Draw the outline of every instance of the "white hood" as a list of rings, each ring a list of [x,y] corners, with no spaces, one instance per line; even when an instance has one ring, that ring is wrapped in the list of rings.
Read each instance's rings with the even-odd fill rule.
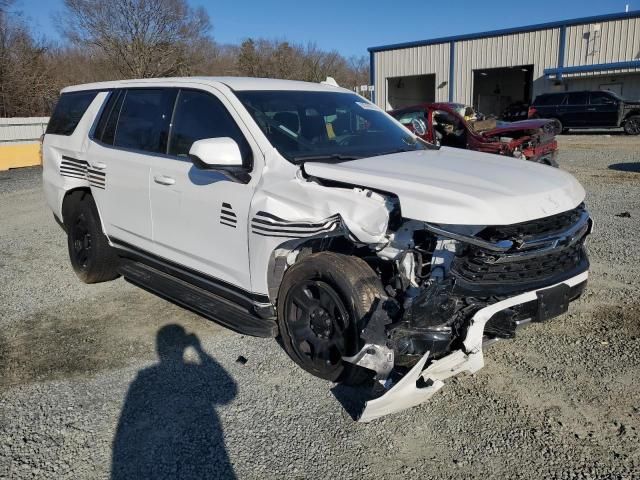
[[[507,225],[549,216],[571,209],[582,203],[586,192],[574,177],[559,169],[513,158],[443,147],[439,150],[428,150],[385,155],[333,164],[329,163],[307,162],[304,166],[306,173],[315,177],[347,183],[393,193],[398,196],[403,217],[423,221],[445,224],[478,225]]]

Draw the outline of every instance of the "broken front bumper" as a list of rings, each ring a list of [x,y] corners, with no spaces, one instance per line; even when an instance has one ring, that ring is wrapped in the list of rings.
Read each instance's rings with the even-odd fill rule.
[[[429,357],[428,351],[408,373],[382,396],[367,402],[359,421],[368,422],[389,414],[401,411],[420,404],[427,400],[444,386],[444,380],[463,372],[473,374],[484,366],[483,345],[485,325],[496,314],[515,306],[537,302],[537,315],[534,321],[543,321],[563,313],[566,309],[567,295],[563,293],[586,282],[588,275],[587,271],[551,286],[527,292],[495,303],[480,310],[473,316],[463,344],[464,348],[453,352],[438,360],[433,361],[424,369]]]

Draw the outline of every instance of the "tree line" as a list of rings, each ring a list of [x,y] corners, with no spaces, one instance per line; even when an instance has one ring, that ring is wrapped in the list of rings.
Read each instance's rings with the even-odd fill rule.
[[[0,117],[35,116],[49,115],[61,88],[76,84],[119,79],[206,75],[217,76],[246,76],[303,80],[317,83],[332,75],[341,86],[349,88],[368,83],[369,75],[368,59],[364,56],[346,58],[336,51],[324,51],[312,42],[304,44],[272,39],[248,38],[239,45],[218,44],[211,35],[211,20],[204,9],[191,7],[186,0],[64,0],[62,8],[55,20],[60,29],[62,41],[55,42],[37,35],[12,0],[0,0]]]

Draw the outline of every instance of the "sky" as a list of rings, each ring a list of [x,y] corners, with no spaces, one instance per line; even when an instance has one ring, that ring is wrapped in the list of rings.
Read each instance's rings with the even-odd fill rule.
[[[238,43],[249,37],[261,37],[303,43],[314,42],[324,50],[336,50],[346,56],[368,55],[367,47],[492,30],[587,16],[623,12],[627,3],[631,11],[640,9],[640,0],[530,0],[446,0],[435,2],[431,0],[395,2],[388,1],[318,0],[287,0],[271,1],[261,0],[221,1],[187,0],[191,5],[204,7],[208,11],[213,26],[212,35],[218,43]],[[15,0],[15,9],[22,11],[37,35],[60,41],[53,14],[62,10],[62,0]]]

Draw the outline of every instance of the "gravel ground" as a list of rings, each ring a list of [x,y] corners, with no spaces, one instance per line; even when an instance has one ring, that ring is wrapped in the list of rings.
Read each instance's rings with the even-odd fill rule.
[[[354,423],[337,398],[362,398],[362,391],[336,388],[299,370],[274,341],[243,337],[193,315],[121,280],[90,286],[79,283],[68,264],[65,238],[44,203],[38,168],[0,172],[0,478],[141,478],[141,466],[155,478],[464,478],[640,478],[640,165],[640,140],[618,135],[562,135],[560,164],[583,182],[597,227],[589,242],[593,270],[587,293],[571,306],[570,313],[549,323],[530,326],[513,341],[498,343],[487,351],[485,368],[475,375],[454,378],[429,403],[370,424]]]

